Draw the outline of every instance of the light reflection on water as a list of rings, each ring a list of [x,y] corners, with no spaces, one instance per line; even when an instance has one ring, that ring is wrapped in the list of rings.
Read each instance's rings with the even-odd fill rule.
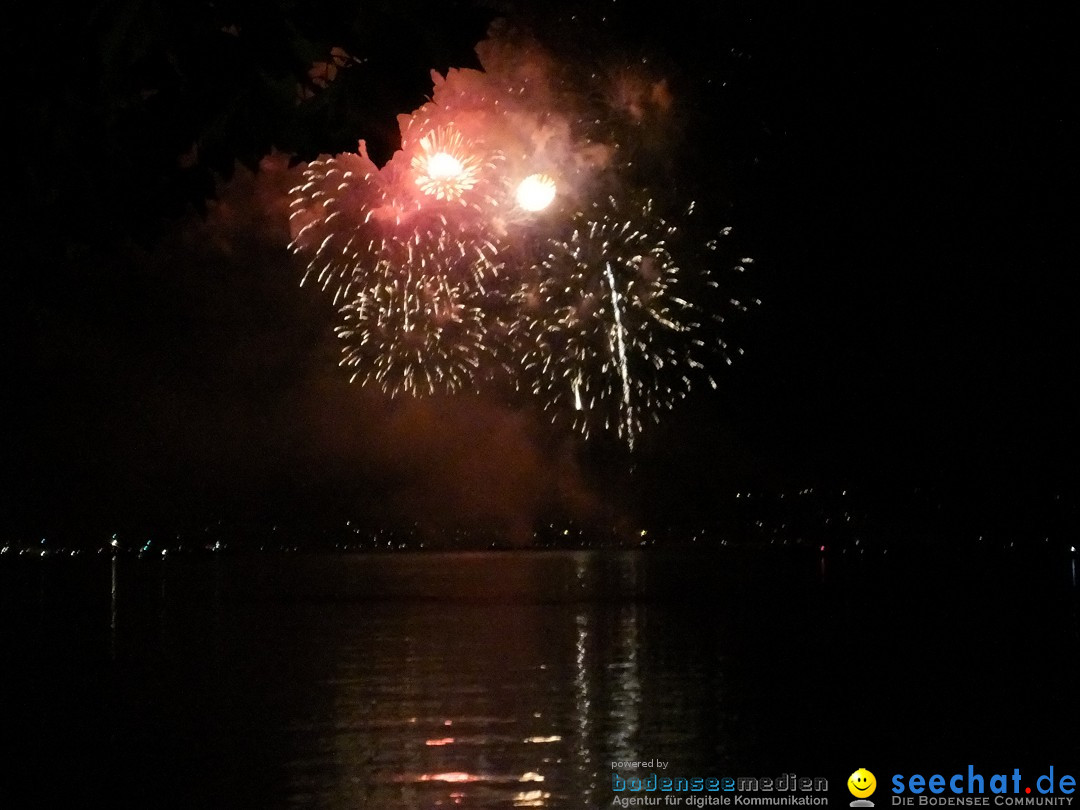
[[[689,556],[630,551],[330,556],[268,555],[150,561],[119,557],[29,569],[25,576],[3,568],[3,647],[24,665],[21,708],[7,726],[22,730],[26,773],[56,792],[66,783],[45,779],[51,757],[63,761],[73,794],[91,789],[152,807],[257,808],[587,808],[611,805],[611,762],[665,759],[684,775],[821,771],[857,759],[894,761],[917,742],[922,755],[1005,750],[1020,736],[1064,759],[1078,748],[1074,734],[1061,746],[1052,735],[1080,720],[1074,687],[1077,670],[1077,593],[1071,559],[1051,588],[1040,570],[1025,578],[1013,567],[959,577],[954,569],[938,567],[938,580],[866,565],[832,565],[822,578],[823,557]],[[1042,687],[1004,718],[983,708],[1035,673]],[[845,707],[858,693],[874,721],[853,725]],[[956,723],[927,738],[924,718],[946,710]],[[851,634],[869,639],[857,658],[851,655]],[[1024,645],[1024,659],[1000,655]]]
[[[602,767],[612,759],[638,759],[641,691],[638,656],[640,624],[645,609],[635,601],[603,606],[590,601],[548,601],[550,594],[533,592],[538,602],[479,601],[366,604],[361,620],[349,623],[324,684],[333,694],[331,707],[320,720],[299,722],[292,727],[303,755],[288,761],[289,804],[299,807],[426,807],[462,805],[472,807],[590,807],[603,800]],[[578,583],[598,576],[589,570],[591,556],[583,553],[566,558]],[[633,581],[636,556],[618,560],[618,582]],[[561,561],[552,556],[546,568]],[[604,701],[593,698],[603,690]]]

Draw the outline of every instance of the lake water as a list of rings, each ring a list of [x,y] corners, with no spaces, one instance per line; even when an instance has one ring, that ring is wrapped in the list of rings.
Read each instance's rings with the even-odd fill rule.
[[[986,772],[1080,771],[1080,629],[1075,557],[850,558],[768,550],[680,551],[652,550],[324,555],[274,554],[143,559],[107,556],[0,561],[6,763],[0,806],[81,807],[97,795],[122,808],[585,808],[612,806],[612,761],[665,760],[674,775],[822,776],[829,779],[831,804],[846,806],[845,779],[857,767],[871,768],[884,783],[890,773],[954,773],[972,764]]]

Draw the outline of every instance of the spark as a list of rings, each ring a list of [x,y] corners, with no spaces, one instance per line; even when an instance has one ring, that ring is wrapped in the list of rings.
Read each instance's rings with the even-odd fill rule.
[[[556,184],[554,178],[546,174],[532,174],[523,179],[517,188],[515,197],[518,204],[524,211],[535,212],[543,210],[551,204],[556,194]]]
[[[453,129],[438,128],[419,139],[419,150],[412,159],[412,167],[416,174],[415,182],[424,193],[439,200],[460,200],[465,193],[476,186],[482,160],[472,153],[460,133]]]

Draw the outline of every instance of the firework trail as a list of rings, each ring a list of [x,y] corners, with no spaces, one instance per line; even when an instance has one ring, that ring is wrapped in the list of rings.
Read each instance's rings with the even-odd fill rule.
[[[694,295],[718,288],[676,225],[639,186],[642,148],[663,144],[659,125],[672,101],[666,85],[629,70],[613,74],[558,62],[529,40],[499,35],[477,46],[484,71],[451,69],[445,76],[433,72],[433,97],[413,113],[399,116],[401,148],[381,169],[370,160],[362,140],[357,152],[312,160],[291,194],[291,249],[306,260],[304,280],[332,293],[344,365],[361,384],[379,385],[387,394],[420,396],[475,387],[492,367],[510,370],[518,388],[540,398],[553,420],[567,421],[587,436],[598,430],[612,432],[632,448],[646,421],[671,408],[698,380],[716,386],[707,365],[727,348],[715,338],[720,309]]]

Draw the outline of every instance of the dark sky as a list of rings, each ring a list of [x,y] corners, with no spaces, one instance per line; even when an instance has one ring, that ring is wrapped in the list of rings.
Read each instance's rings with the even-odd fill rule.
[[[663,18],[634,17],[614,3],[574,23],[565,15],[508,10],[556,47],[564,29],[587,39],[597,16],[607,16],[599,43],[652,58],[668,71],[686,121],[678,169],[711,199],[719,223],[734,226],[735,250],[756,260],[745,288],[763,304],[730,328],[746,355],[719,377],[719,391],[697,393],[647,434],[635,452],[550,431],[531,411],[477,393],[425,401],[393,400],[349,384],[340,370],[324,300],[298,286],[299,268],[284,252],[281,209],[288,183],[283,162],[267,161],[256,175],[241,167],[201,215],[183,202],[202,199],[202,174],[157,171],[184,151],[169,133],[189,121],[219,148],[212,160],[256,162],[274,144],[294,142],[303,157],[340,148],[346,133],[388,143],[395,113],[414,109],[430,86],[426,69],[467,60],[492,11],[460,5],[461,27],[430,25],[383,9],[366,20],[397,36],[372,47],[371,78],[300,131],[234,106],[222,133],[210,128],[216,101],[193,79],[184,103],[162,104],[158,118],[125,119],[126,69],[149,72],[160,31],[147,24],[146,45],[132,34],[169,3],[126,4],[129,51],[115,44],[116,25],[56,27],[63,56],[32,72],[23,58],[17,101],[26,112],[26,137],[7,152],[13,177],[4,301],[6,364],[3,497],[11,524],[21,528],[350,516],[381,522],[417,519],[524,534],[537,518],[669,515],[680,507],[705,516],[716,493],[744,486],[934,487],[983,497],[1073,486],[1076,437],[1074,303],[1065,280],[1075,271],[1072,212],[1076,90],[1064,21],[1031,8],[970,12],[930,5],[772,4],[707,4]],[[201,49],[179,51],[189,76],[198,76]],[[279,31],[268,23],[260,41],[270,54]],[[176,41],[198,42],[198,19]],[[356,114],[357,93],[375,102]]]
[[[762,163],[743,210],[753,232],[754,253],[764,258],[763,293],[776,315],[762,313],[759,349],[742,368],[736,398],[750,412],[763,408],[759,430],[782,436],[794,459],[856,476],[886,474],[891,467],[909,479],[985,477],[1001,484],[1063,473],[1075,442],[1075,399],[1069,402],[1072,330],[1064,284],[1069,258],[1069,143],[1075,135],[1075,117],[1066,102],[1071,77],[1064,43],[1054,17],[902,6],[886,10],[851,5],[761,20],[751,94],[760,92],[772,137],[762,144]]]

